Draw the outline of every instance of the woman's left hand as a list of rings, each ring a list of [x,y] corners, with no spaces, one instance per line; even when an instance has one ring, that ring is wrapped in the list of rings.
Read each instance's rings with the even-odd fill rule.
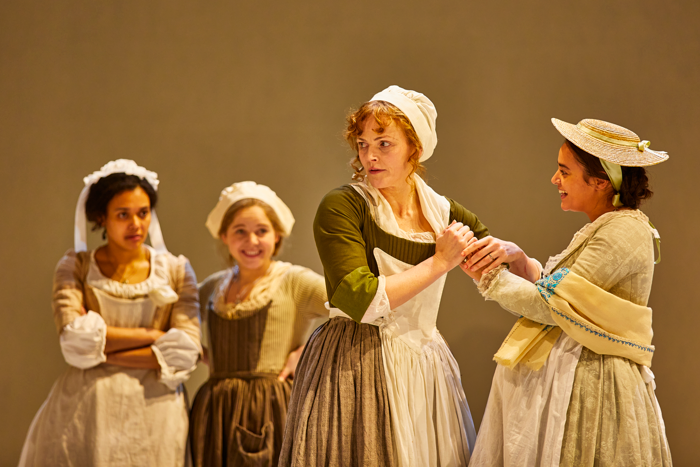
[[[303,345],[291,352],[288,356],[286,363],[284,367],[278,376],[278,381],[285,381],[288,379],[293,379],[298,362],[304,349]]]
[[[464,271],[478,272],[485,274],[504,263],[513,263],[524,257],[524,252],[514,243],[502,240],[491,236],[488,236],[470,244],[465,251],[469,260],[461,265]]]

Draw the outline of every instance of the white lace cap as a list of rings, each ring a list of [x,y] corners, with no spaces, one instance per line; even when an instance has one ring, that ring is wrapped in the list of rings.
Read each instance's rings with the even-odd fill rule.
[[[118,173],[124,173],[128,175],[133,175],[146,180],[156,191],[159,183],[157,174],[142,167],[132,160],[124,159],[107,162],[100,170],[94,172],[83,179],[85,186],[81,192],[78,200],[76,208],[74,232],[74,248],[76,252],[87,251],[87,223],[85,207],[91,186],[101,179],[111,174]],[[167,252],[159,222],[155,210],[151,209],[151,221],[149,229],[150,242],[153,248],[159,253]]]
[[[258,184],[252,181],[237,182],[222,191],[217,204],[208,216],[205,225],[215,239],[219,239],[219,232],[224,215],[233,204],[244,199],[257,199],[265,203],[271,207],[279,219],[283,230],[282,235],[287,236],[291,233],[295,220],[290,209],[276,194],[276,193],[267,186]]]
[[[424,95],[418,92],[404,89],[396,85],[392,85],[372,97],[371,101],[384,101],[394,105],[398,108],[408,117],[420,140],[423,147],[423,152],[419,160],[421,163],[431,157],[437,144],[436,124],[437,112],[435,107],[431,100]]]

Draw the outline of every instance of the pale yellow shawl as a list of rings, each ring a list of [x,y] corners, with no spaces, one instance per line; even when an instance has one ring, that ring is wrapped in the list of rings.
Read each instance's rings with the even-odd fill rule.
[[[521,362],[533,370],[539,370],[546,360],[554,344],[562,331],[581,344],[598,354],[619,356],[650,367],[654,351],[652,342],[652,308],[638,305],[618,297],[598,287],[566,268],[562,268],[536,283],[542,299],[547,303],[558,327],[541,324],[523,317],[518,320],[494,357],[495,362],[512,369]]]

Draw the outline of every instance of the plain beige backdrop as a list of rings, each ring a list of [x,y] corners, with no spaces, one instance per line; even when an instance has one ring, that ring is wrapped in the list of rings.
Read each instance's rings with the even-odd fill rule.
[[[393,83],[428,94],[437,107],[439,144],[427,167],[430,186],[475,211],[494,235],[515,241],[540,261],[562,250],[587,217],[560,211],[556,188],[549,183],[562,139],[549,122],[552,116],[571,122],[596,117],[626,126],[671,155],[670,161],[649,171],[656,196],[643,208],[662,234],[663,261],[656,268],[652,297],[656,351],[653,368],[674,460],[678,466],[699,465],[700,406],[697,344],[698,301],[698,183],[700,136],[700,3],[693,1],[459,1],[455,0],[244,2],[161,0],[47,1],[5,0],[0,3],[0,185],[0,465],[15,465],[31,420],[65,366],[51,316],[51,284],[54,265],[73,242],[73,215],[82,177],[114,158],[132,158],[161,175],[159,215],[169,251],[189,257],[200,280],[223,265],[203,222],[222,188],[236,181],[251,180],[270,185],[287,202],[298,220],[283,259],[321,271],[310,228],[316,207],[325,192],[349,181],[348,153],[341,136],[345,113]],[[463,272],[449,274],[438,324],[460,364],[463,383],[477,428],[481,421],[495,364],[490,360],[515,319],[495,304],[484,302]],[[189,385],[190,397],[205,374],[203,368]]]

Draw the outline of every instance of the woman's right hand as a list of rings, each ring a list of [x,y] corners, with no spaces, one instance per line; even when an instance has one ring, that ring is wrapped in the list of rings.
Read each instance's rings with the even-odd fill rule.
[[[475,235],[468,226],[461,223],[453,221],[442,233],[437,236],[435,259],[441,262],[447,271],[451,270],[462,262],[465,257],[465,250]]]

